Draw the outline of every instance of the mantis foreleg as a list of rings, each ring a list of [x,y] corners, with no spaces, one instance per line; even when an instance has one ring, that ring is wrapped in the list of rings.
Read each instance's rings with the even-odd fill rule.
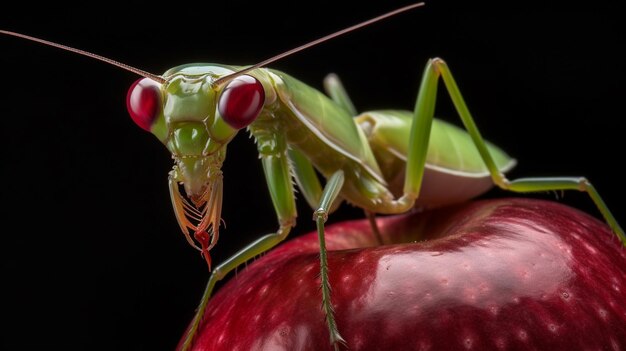
[[[240,265],[269,250],[285,239],[295,224],[296,212],[295,199],[287,155],[282,133],[278,132],[257,135],[257,143],[271,197],[279,222],[279,229],[274,233],[268,234],[253,242],[216,267],[212,272],[193,320],[185,336],[182,350],[188,350],[191,346],[195,335],[201,325],[205,309],[216,283]]]
[[[305,199],[312,209],[316,209],[316,207],[319,203],[322,193],[322,188],[314,168],[310,161],[300,151],[293,149],[289,149],[288,152],[289,158],[292,164],[293,175],[297,184]]]
[[[322,197],[322,187],[314,168],[311,163],[302,152],[295,149],[289,149],[288,151],[289,159],[292,165],[291,169],[296,182],[300,191],[312,209],[317,209]],[[333,213],[341,204],[342,200],[340,196],[336,199],[327,213]]]

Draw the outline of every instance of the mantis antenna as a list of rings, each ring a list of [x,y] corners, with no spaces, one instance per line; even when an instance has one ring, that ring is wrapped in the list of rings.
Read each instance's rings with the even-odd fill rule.
[[[425,5],[423,1],[397,9],[376,17],[330,34],[323,37],[277,55],[249,67],[220,78],[213,83],[214,86],[218,86],[252,70],[262,67],[286,57],[329,40],[356,30],[387,18]],[[153,80],[162,84],[167,82],[167,79],[163,77],[108,58],[103,56],[46,40],[6,30],[0,30],[0,34],[21,38],[75,53],[81,55],[105,62],[136,74]]]
[[[349,27],[335,32],[292,49],[267,59],[254,65],[236,72],[220,78],[212,83],[217,86],[218,86],[238,76],[246,73],[252,70],[262,67],[286,57],[339,36],[343,35],[369,25],[387,18],[410,10],[419,7],[424,6],[425,2],[421,2],[403,7]]]
[[[120,62],[86,51],[38,38],[10,31],[0,30],[0,34],[4,34],[40,43],[46,45],[58,48],[95,59],[102,61],[139,75],[153,80],[162,84],[167,81],[162,77]]]

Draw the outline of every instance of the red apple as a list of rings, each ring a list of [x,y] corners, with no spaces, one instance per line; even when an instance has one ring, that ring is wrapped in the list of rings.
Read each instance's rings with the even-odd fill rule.
[[[473,202],[454,207],[416,214],[379,218],[379,225],[386,245],[379,245],[372,235],[367,222],[362,220],[329,225],[326,232],[333,303],[339,328],[350,350],[513,350],[626,350],[626,250],[604,223],[575,209],[553,202],[517,198]],[[219,290],[207,306],[204,322],[195,341],[193,350],[330,350],[328,330],[321,309],[317,233],[311,233],[284,243],[248,266]]]

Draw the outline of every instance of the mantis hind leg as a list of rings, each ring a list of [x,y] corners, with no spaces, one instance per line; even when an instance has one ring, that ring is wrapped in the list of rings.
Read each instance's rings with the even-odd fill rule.
[[[416,104],[411,132],[410,146],[407,161],[404,195],[400,200],[408,201],[419,196],[425,166],[428,143],[434,112],[438,81],[440,76],[466,129],[469,134],[488,170],[494,183],[502,189],[521,193],[528,192],[568,190],[585,191],[595,204],[606,221],[626,247],[626,235],[597,191],[587,179],[579,177],[525,178],[509,181],[499,170],[492,156],[473,119],[447,64],[437,57],[428,62],[425,70]]]

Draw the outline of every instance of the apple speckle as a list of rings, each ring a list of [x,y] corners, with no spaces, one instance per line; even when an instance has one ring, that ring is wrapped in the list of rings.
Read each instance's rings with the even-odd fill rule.
[[[608,319],[608,315],[606,310],[602,308],[599,308],[598,311],[599,316],[605,321]]]
[[[618,351],[622,349],[619,342],[613,338],[611,338],[611,344],[612,348],[614,351]]]
[[[360,349],[366,346],[365,344],[367,339],[362,333],[358,333],[356,334],[355,334],[353,346],[356,350]]]
[[[303,273],[309,273],[314,270],[317,269],[319,269],[319,264],[312,263],[312,264],[307,265]]]
[[[523,270],[521,273],[521,277],[524,279],[528,279],[530,274],[529,273],[527,270]]]
[[[463,341],[463,345],[465,349],[470,350],[471,350],[474,342],[472,338],[470,337],[466,337]]]
[[[593,255],[597,254],[597,250],[592,246],[588,243],[583,243],[583,245],[588,252]]]
[[[349,273],[342,275],[341,280],[344,283],[349,284],[354,281],[355,277],[353,274]]]
[[[506,338],[504,337],[497,337],[494,341],[494,343],[498,350],[505,350],[507,347]]]
[[[554,323],[550,323],[549,325],[548,323],[548,330],[551,332],[556,334],[558,330],[557,324],[556,326]]]
[[[471,293],[469,294],[467,294],[467,298],[468,302],[472,303],[476,301],[477,299],[475,294]]]
[[[216,341],[218,345],[221,344],[223,344],[226,338],[226,334],[225,333],[221,333],[218,337]]]
[[[265,284],[267,285],[263,285],[258,291],[258,295],[260,299],[261,298],[265,295],[266,295],[269,289],[269,285]]]

